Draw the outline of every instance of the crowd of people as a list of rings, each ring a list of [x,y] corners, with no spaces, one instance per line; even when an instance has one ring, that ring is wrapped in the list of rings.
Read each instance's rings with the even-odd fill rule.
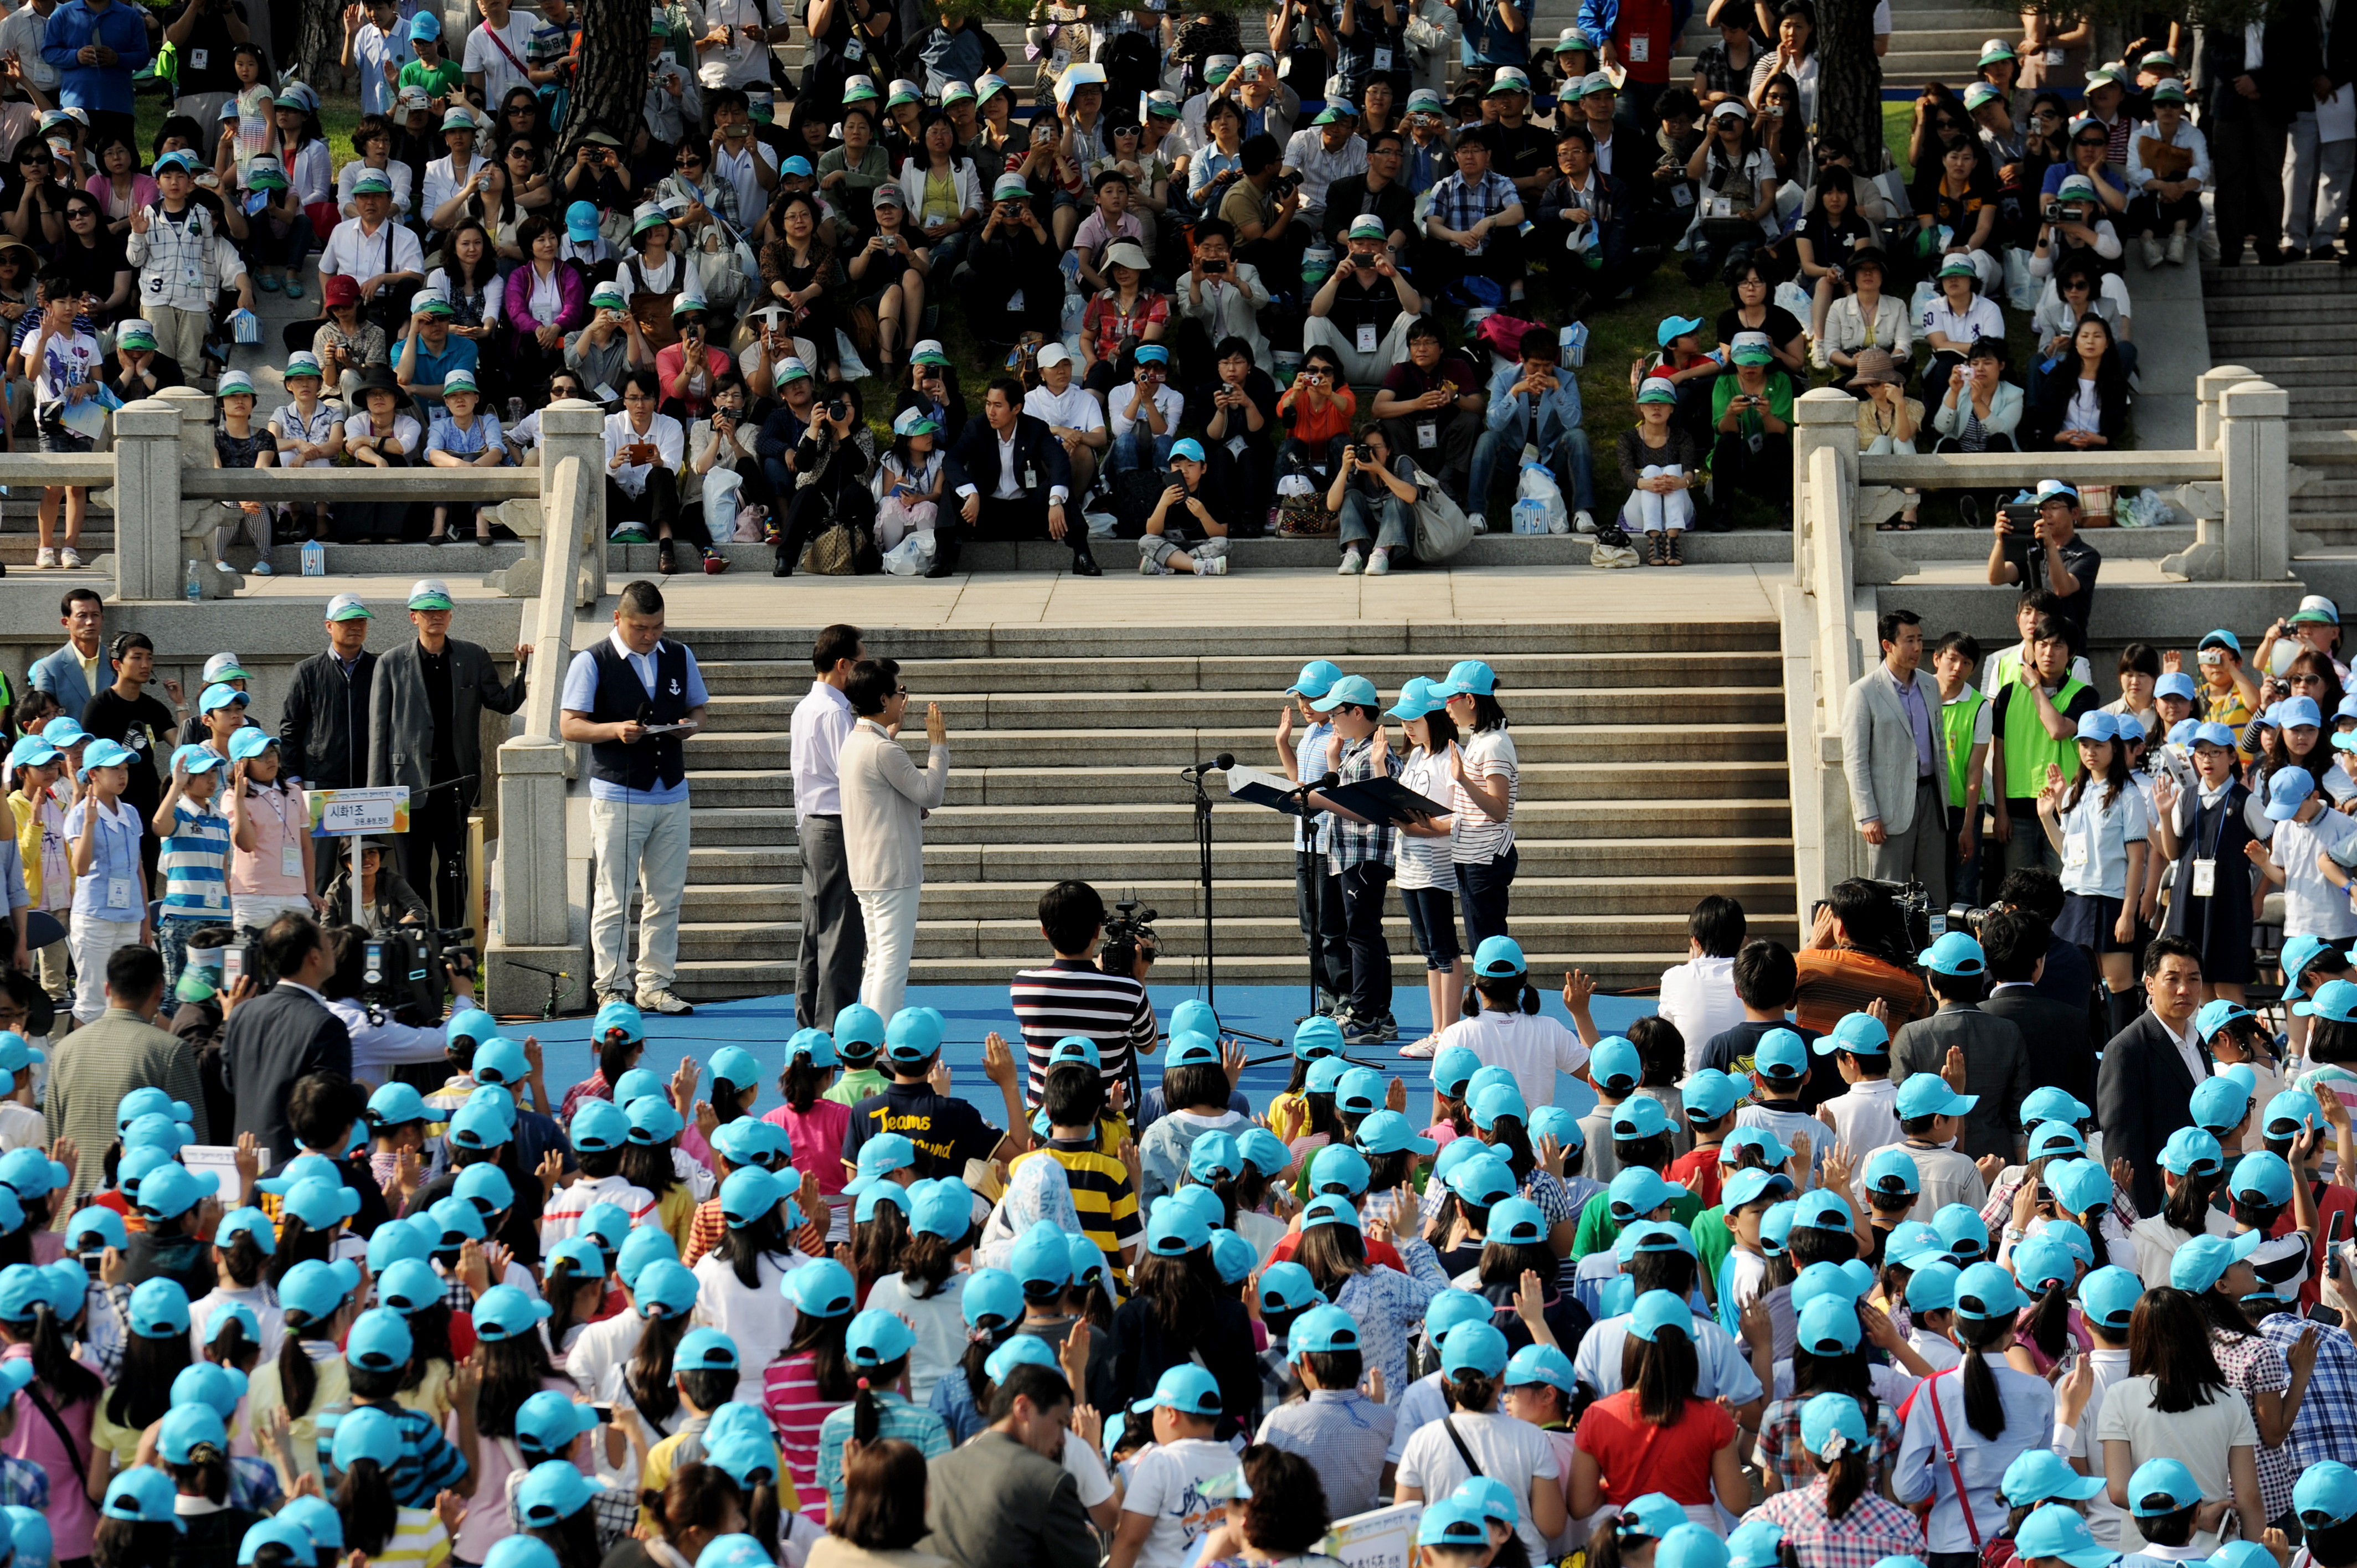
[[[968,539],[1056,539],[1092,575],[1092,536],[1138,539],[1143,574],[1224,574],[1233,540],[1273,532],[1334,540],[1345,575],[1432,559],[1455,535],[1421,513],[1501,530],[1522,501],[1539,530],[1629,532],[1655,565],[1682,564],[1684,531],[1790,520],[1792,399],[1820,374],[1858,397],[1861,446],[1877,452],[2116,447],[2126,436],[2136,360],[2124,245],[2157,269],[2191,254],[2213,185],[2223,251],[2279,260],[2277,208],[2298,249],[2330,250],[2351,178],[2330,91],[2297,76],[2313,10],[2194,53],[2179,27],[2090,70],[2089,31],[1984,46],[1972,81],[1923,89],[1901,172],[1820,124],[1816,23],[1808,0],[1711,5],[1691,73],[1672,74],[1687,15],[1595,3],[1551,40],[1510,0],[1295,5],[1259,22],[1178,8],[1043,18],[1030,87],[1008,82],[1003,48],[974,18],[855,0],[795,17],[761,0],[678,0],[654,16],[643,113],[627,135],[571,122],[582,27],[568,0],[526,14],[489,0],[460,44],[436,11],[373,1],[345,16],[362,115],[341,168],[320,134],[319,95],[247,35],[242,0],[186,0],[144,35],[112,0],[20,8],[24,101],[0,104],[0,311],[14,321],[12,416],[50,450],[86,450],[118,402],[202,379],[220,395],[223,466],[491,466],[536,460],[540,406],[584,396],[608,408],[606,512],[616,541],[659,542],[664,570],[726,567],[715,542],[770,542],[776,571],[952,573]],[[1672,314],[1630,374],[1638,423],[1590,431],[1578,386],[1591,312],[1627,307],[1666,255],[1729,299],[1716,319]],[[498,525],[475,507],[379,502],[242,509],[219,542],[317,538],[492,542]],[[318,304],[285,333],[285,405],[258,412],[231,360],[257,291]],[[179,91],[151,148],[131,141],[132,74],[167,45]],[[83,495],[45,498],[39,563],[77,564]],[[1610,446],[1623,506],[1599,510],[1594,450]],[[2015,364],[2007,314],[2033,322],[2039,349]],[[802,44],[798,81],[774,51]]]
[[[1199,1567],[1330,1561],[1318,1552],[1334,1522],[1399,1503],[1424,1567],[1962,1568],[2001,1545],[2038,1567],[2357,1565],[2357,968],[2345,898],[2319,894],[2260,951],[2252,889],[2336,884],[2323,703],[2343,703],[2334,606],[2203,640],[2200,683],[2132,649],[2100,707],[2071,669],[2072,641],[2049,588],[2024,594],[2025,643],[1981,678],[2079,754],[2037,772],[1986,907],[1921,946],[1886,881],[1831,888],[1797,948],[1753,933],[1740,902],[1706,897],[1651,1011],[1608,1034],[1576,971],[1562,978],[1566,1028],[1509,929],[1519,790],[1501,684],[1467,660],[1386,704],[1366,677],[1313,662],[1286,691],[1274,746],[1309,811],[1296,848],[1318,1007],[1297,1025],[1281,1088],[1247,1079],[1248,1044],[1200,1001],[1157,1011],[1150,937],[1066,880],[1040,897],[1044,955],[1011,979],[981,1104],[958,1092],[942,1014],[907,994],[925,812],[944,799],[949,738],[931,709],[925,765],[902,746],[910,695],[856,627],[823,631],[793,722],[810,989],[784,1041],[651,1055],[650,1013],[684,1011],[667,989],[689,815],[679,744],[707,700],[658,590],[630,585],[610,636],[569,668],[567,737],[588,747],[599,865],[592,921],[597,999],[587,1077],[555,1087],[532,1035],[504,1034],[457,974],[445,1010],[384,997],[366,973],[368,940],[437,918],[380,846],[358,887],[314,893],[293,779],[359,758],[321,682],[368,676],[368,758],[441,751],[403,728],[405,682],[429,693],[486,654],[451,638],[421,583],[414,644],[365,650],[366,607],[339,599],[274,736],[246,713],[232,655],[187,736],[142,690],[153,657],[126,637],[102,646],[103,605],[70,599],[67,643],[18,706],[17,839],[0,848],[18,947],[0,974],[0,1515],[19,1568],[329,1568],[345,1558],[495,1568]],[[1944,737],[1975,718],[1931,723],[1913,618],[1894,612],[1863,734],[1886,841],[1943,803]],[[1394,1048],[1383,888],[1394,873],[1426,960],[1433,1032]],[[2177,871],[2145,919],[2144,845],[2155,832]],[[51,705],[62,682],[109,676],[77,725]],[[629,899],[642,894],[638,988],[625,981]],[[2043,527],[2080,596],[2095,564]],[[63,950],[34,951],[31,914],[56,909]],[[177,742],[133,805],[133,767]]]

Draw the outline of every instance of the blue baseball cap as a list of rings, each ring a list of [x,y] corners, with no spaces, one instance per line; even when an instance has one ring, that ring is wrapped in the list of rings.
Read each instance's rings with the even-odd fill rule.
[[[1344,1072],[1335,1090],[1337,1110],[1347,1115],[1367,1115],[1383,1107],[1384,1092],[1384,1080],[1382,1074],[1369,1068],[1352,1066]]]
[[[186,1523],[176,1514],[176,1487],[172,1477],[162,1469],[150,1466],[142,1466],[118,1473],[107,1488],[102,1511],[105,1518],[136,1523],[171,1523],[177,1533],[186,1533]]]
[[[1589,1065],[1590,1079],[1605,1091],[1625,1094],[1642,1081],[1643,1062],[1636,1047],[1623,1036],[1612,1035],[1600,1039],[1590,1052]],[[1491,941],[1508,941],[1512,939],[1493,938]],[[1516,969],[1507,972],[1520,972],[1519,962]]]
[[[492,1287],[477,1299],[472,1316],[479,1337],[488,1342],[509,1339],[532,1331],[541,1322],[554,1315],[550,1303],[518,1287],[502,1284]],[[689,1365],[685,1360],[674,1360],[677,1366]],[[685,1340],[680,1346],[680,1354],[684,1355]]]
[[[176,1280],[159,1276],[144,1281],[130,1293],[128,1316],[130,1331],[143,1338],[170,1338],[187,1335],[190,1326],[189,1301],[184,1287]]]
[[[1368,1116],[1361,1122],[1355,1136],[1359,1145],[1366,1154],[1378,1155],[1408,1152],[1423,1157],[1434,1155],[1437,1145],[1435,1141],[1417,1134],[1412,1122],[1401,1112],[1384,1110]],[[1198,1149],[1205,1140],[1198,1139]]]
[[[1054,1348],[1040,1336],[1018,1333],[1011,1337],[985,1359],[985,1374],[994,1384],[1004,1383],[1017,1366],[1035,1365],[1060,1373]]]
[[[1613,1109],[1610,1132],[1616,1140],[1637,1140],[1659,1136],[1669,1132],[1670,1120],[1666,1106],[1649,1095],[1637,1092]]]
[[[2267,779],[2267,801],[2264,813],[2269,821],[2282,822],[2295,817],[2315,793],[2316,780],[2307,768],[2288,765],[2276,769]]]
[[[1750,1519],[1730,1532],[1726,1539],[1729,1568],[1778,1568],[1782,1560],[1783,1529],[1772,1520]]]
[[[1487,1551],[1490,1545],[1488,1518],[1472,1499],[1451,1497],[1426,1506],[1418,1518],[1415,1540],[1418,1546]]]
[[[2060,1122],[2045,1122],[2033,1124],[2028,1134],[2028,1158],[2036,1159],[2083,1155],[2085,1148],[2084,1139],[2074,1125]]]
[[[877,1185],[894,1185],[888,1179],[894,1172],[913,1167],[916,1163],[915,1144],[903,1133],[887,1132],[873,1136],[861,1145],[856,1160],[856,1174],[844,1185],[844,1192],[856,1197]]]
[[[1636,1219],[1647,1218],[1683,1189],[1671,1186],[1656,1172],[1644,1166],[1631,1166],[1618,1173],[1608,1189],[1608,1206],[1612,1218],[1624,1223]]]
[[[2082,1476],[2045,1445],[2034,1445],[2018,1455],[2006,1469],[1999,1487],[2002,1498],[2009,1507],[2023,1507],[2057,1498],[2087,1501],[2104,1490],[2107,1483],[2103,1476]]]
[[[1182,1257],[1209,1246],[1211,1227],[1187,1206],[1176,1206],[1167,1201],[1157,1204],[1147,1224],[1146,1251],[1160,1257]],[[1302,1222],[1305,1227],[1314,1223],[1309,1210],[1322,1204],[1337,1203],[1356,1221],[1348,1201],[1329,1198],[1314,1198],[1303,1212]]]
[[[1444,678],[1435,683],[1436,690],[1445,695],[1492,695],[1496,686],[1496,674],[1488,663],[1476,658],[1455,661]]]
[[[1657,347],[1666,349],[1679,337],[1699,332],[1705,323],[1700,317],[1673,317],[1663,319],[1657,329]]]
[[[1638,1296],[1631,1314],[1628,1332],[1649,1342],[1656,1340],[1663,1332],[1670,1331],[1688,1339],[1694,1338],[1694,1317],[1685,1301],[1671,1292],[1658,1290],[1645,1293]]]
[[[514,1495],[516,1511],[527,1528],[552,1528],[577,1512],[591,1501],[598,1487],[569,1461],[553,1458],[534,1466],[522,1478]]]
[[[1756,1045],[1753,1057],[1755,1075],[1760,1078],[1782,1081],[1797,1081],[1808,1072],[1810,1052],[1800,1035],[1792,1029],[1780,1027],[1769,1030]]]
[[[2113,1185],[2110,1176],[2092,1159],[2079,1158],[2050,1162],[2044,1172],[2044,1181],[2065,1213],[2082,1216],[2107,1206],[2113,1197]]]
[[[1570,1359],[1556,1346],[1534,1344],[1525,1345],[1510,1359],[1504,1376],[1504,1386],[1512,1387],[1541,1383],[1553,1387],[1569,1396],[1576,1391],[1577,1375]]]
[[[2055,1285],[2068,1286],[2077,1278],[2077,1262],[2069,1245],[2048,1227],[2017,1243],[2011,1254],[2011,1267],[2019,1284],[2028,1291],[2040,1294]]]
[[[1986,973],[1986,957],[1980,943],[1965,930],[1949,930],[1918,956],[1918,962],[1936,972],[1953,976],[1975,976]],[[2099,714],[2085,716],[2107,718],[2111,715]]]
[[[2135,1306],[2144,1289],[2140,1277],[2131,1271],[2114,1264],[2090,1272],[2079,1283],[2078,1297],[2083,1316],[2110,1332],[2125,1333],[2129,1325]]]
[[[1907,1220],[1891,1229],[1884,1240],[1884,1256],[1888,1262],[1910,1269],[1944,1259],[1947,1255],[1945,1244],[1927,1221]]]
[[[1476,1127],[1488,1132],[1501,1119],[1511,1119],[1520,1122],[1527,1122],[1528,1108],[1518,1087],[1510,1081],[1486,1085],[1469,1091],[1467,1108]],[[1666,1128],[1666,1111],[1661,1110],[1662,1127]]]
[[[2196,1125],[2214,1133],[2229,1133],[2241,1124],[2247,1115],[2252,1102],[2248,1089],[2236,1078],[2222,1074],[2203,1079],[2194,1090],[2188,1106]]]
[[[1864,1186],[1868,1191],[1894,1195],[1913,1195],[1921,1191],[1920,1170],[1914,1158],[1902,1146],[1893,1145],[1878,1150],[1867,1158],[1864,1172]]]
[[[1961,1316],[1980,1319],[2007,1317],[2019,1311],[2025,1303],[2014,1277],[1999,1265],[1981,1262],[1964,1270],[1956,1283],[1955,1312]]]
[[[291,1312],[301,1312],[307,1326],[317,1326],[329,1319],[358,1288],[361,1275],[358,1267],[349,1260],[322,1261],[307,1259],[291,1266],[280,1282],[277,1292],[281,1305]]]
[[[2324,1124],[2320,1103],[2311,1091],[2302,1089],[2288,1089],[2272,1098],[2266,1108],[2263,1118],[2263,1133],[2269,1138],[2297,1137],[2301,1131],[2319,1128]]]
[[[1341,1055],[1345,1043],[1340,1026],[1330,1016],[1314,1015],[1303,1020],[1297,1027],[1293,1039],[1293,1054],[1297,1058],[1312,1061]]]
[[[856,1303],[856,1281],[841,1262],[827,1257],[789,1272],[780,1282],[780,1289],[800,1314],[826,1318],[847,1316]]]
[[[230,1444],[223,1415],[209,1402],[192,1402],[175,1405],[160,1422],[157,1436],[157,1450],[167,1464],[183,1465],[193,1463],[197,1449],[210,1446],[226,1459]]]
[[[1853,1220],[1846,1201],[1841,1195],[1820,1187],[1799,1195],[1794,1200],[1796,1208],[1793,1222],[1794,1229],[1814,1229],[1840,1232],[1851,1231]]]
[[[1354,704],[1378,710],[1381,705],[1379,693],[1372,681],[1363,676],[1345,675],[1334,682],[1325,696],[1311,703],[1313,711],[1329,714],[1342,705]]]
[[[2179,671],[2167,672],[2158,677],[2155,685],[2155,699],[2165,697],[2180,698],[2190,702],[2194,700],[2197,694],[2193,681],[2189,674]]]
[[[1534,1147],[1550,1136],[1562,1148],[1568,1151],[1584,1149],[1587,1141],[1577,1116],[1566,1106],[1551,1104],[1534,1108],[1526,1130]]]
[[[1843,1355],[1857,1349],[1862,1331],[1856,1301],[1837,1296],[1822,1296],[1811,1301],[1796,1314],[1795,1344],[1815,1355]]]
[[[1315,1303],[1322,1303],[1324,1298],[1315,1287],[1313,1280],[1303,1265],[1286,1261],[1270,1264],[1261,1274],[1258,1288],[1263,1313],[1299,1312]],[[1437,1303],[1449,1293],[1444,1292],[1433,1299]],[[1485,1300],[1482,1311],[1489,1311]]]
[[[1729,1213],[1768,1197],[1781,1197],[1789,1195],[1792,1189],[1791,1178],[1781,1172],[1747,1166],[1722,1178],[1721,1194],[1723,1210]]]
[[[1425,1320],[1426,1337],[1435,1346],[1444,1348],[1447,1340],[1458,1327],[1469,1323],[1490,1323],[1494,1316],[1493,1305],[1485,1296],[1460,1287],[1451,1287],[1434,1295],[1427,1305]]]
[[[234,1412],[249,1384],[245,1374],[232,1368],[208,1361],[194,1363],[177,1375],[171,1386],[171,1402],[174,1405],[204,1404],[213,1409],[225,1419]],[[250,1318],[252,1308],[244,1308]]]
[[[1305,1230],[1323,1225],[1341,1225],[1355,1230],[1362,1230],[1361,1221],[1351,1199],[1340,1195],[1328,1194],[1309,1199],[1301,1211],[1300,1225]],[[1168,1203],[1157,1207],[1156,1214],[1157,1219],[1168,1210]],[[1149,1226],[1149,1250],[1155,1250],[1153,1227]],[[1204,1244],[1208,1244],[1208,1230],[1203,1231]],[[1167,1251],[1163,1255],[1177,1255]],[[1178,1245],[1174,1238],[1173,1248]]]
[[[157,1219],[178,1219],[219,1191],[218,1175],[210,1171],[199,1176],[178,1165],[166,1165],[145,1175],[140,1186],[136,1206],[144,1217]]]
[[[974,1195],[962,1179],[945,1176],[930,1182],[920,1181],[909,1190],[911,1201],[910,1226],[914,1234],[932,1235],[955,1242],[963,1240],[973,1229]]]
[[[2320,1017],[2336,1022],[2357,1022],[2357,984],[2346,980],[2332,980],[2319,986],[2310,999],[2292,1002],[2291,1010],[2297,1015]],[[5,1179],[5,1174],[0,1172],[0,1179]]]
[[[1862,1449],[1868,1436],[1864,1414],[1856,1399],[1846,1393],[1827,1392],[1813,1396],[1801,1407],[1801,1439],[1805,1452],[1825,1458],[1827,1446],[1836,1435],[1844,1439],[1850,1446]]]
[[[1717,1122],[1727,1114],[1742,1098],[1745,1090],[1733,1078],[1717,1069],[1705,1068],[1693,1073],[1680,1088],[1684,1112],[1689,1122],[1700,1125]]]
[[[645,1264],[630,1286],[635,1310],[642,1319],[683,1317],[694,1309],[701,1288],[695,1275],[683,1265],[669,1259],[657,1257]]]
[[[710,1136],[709,1144],[735,1167],[755,1165],[772,1170],[791,1161],[793,1152],[790,1134],[782,1125],[757,1117],[740,1116],[717,1128]]]
[[[361,1314],[354,1323],[346,1342],[346,1359],[353,1365],[371,1371],[392,1371],[406,1366],[414,1351],[414,1337],[404,1317],[392,1307],[377,1307]]]
[[[1963,1116],[1977,1104],[1978,1097],[1955,1093],[1936,1072],[1918,1072],[1910,1074],[1899,1087],[1895,1100],[1897,1114],[1904,1121],[1929,1116]]]
[[[1303,666],[1294,683],[1286,688],[1286,693],[1315,698],[1323,697],[1343,675],[1343,671],[1332,661],[1321,659],[1309,661]]]
[[[2256,1017],[2248,1008],[2234,1001],[2220,998],[2204,1004],[2197,1011],[2194,1023],[2198,1036],[2205,1043],[2221,1029],[2238,1020]],[[2287,973],[2295,975],[2313,959],[2313,952],[2301,958],[2293,945],[2295,941],[2304,940],[2315,943],[2319,951],[2326,946],[2318,938],[2287,940],[2282,955],[2283,964]]]
[[[2170,1259],[2169,1282],[2173,1287],[2199,1294],[2212,1290],[2233,1262],[2246,1261],[2266,1240],[2265,1233],[2252,1230],[2231,1238],[2210,1235],[2197,1236],[2179,1247]]]
[[[298,1565],[315,1563],[319,1547],[314,1537],[300,1520],[283,1512],[278,1516],[263,1518],[247,1530],[240,1542],[236,1562],[242,1567],[253,1563],[261,1548],[274,1545],[285,1549]]]
[[[2290,1168],[2284,1157],[2270,1151],[2261,1150],[2245,1155],[2234,1166],[2227,1188],[2232,1196],[2255,1195],[2268,1206],[2280,1208],[2289,1205],[2293,1193],[2293,1179]]]
[[[1685,1226],[1665,1221],[1639,1221],[1625,1227],[1613,1244],[1615,1255],[1626,1265],[1641,1253],[1682,1252],[1689,1257],[1697,1255],[1692,1232]],[[1497,1207],[1501,1210],[1530,1200],[1514,1199]]]
[[[1168,1407],[1187,1414],[1201,1417],[1218,1417],[1223,1409],[1219,1383],[1208,1369],[1190,1361],[1172,1365],[1161,1374],[1151,1394],[1142,1403],[1148,1408]]]
[[[2308,1465],[2295,1487],[2294,1507],[2304,1525],[2311,1529],[2337,1525],[2357,1516],[2357,1472],[2341,1461],[2327,1460]]]
[[[1914,1270],[1910,1279],[1905,1298],[1910,1312],[1919,1315],[1953,1308],[1962,1272],[1953,1262],[1936,1262],[1924,1264]]]
[[[2122,1554],[2095,1541],[2084,1519],[2077,1510],[2062,1504],[2050,1503],[2034,1510],[2016,1533],[2015,1547],[2021,1559],[2051,1558],[2060,1560],[2071,1568],[2109,1568]]]
[[[605,1099],[585,1100],[575,1112],[568,1131],[569,1139],[576,1152],[597,1153],[619,1149],[628,1141],[630,1130],[629,1119],[621,1108]]]
[[[1458,1325],[1448,1336],[1442,1352],[1442,1367],[1451,1376],[1470,1369],[1493,1380],[1502,1376],[1511,1356],[1504,1334],[1490,1322],[1469,1322]]]
[[[1491,1241],[1516,1245],[1537,1245],[1545,1240],[1548,1227],[1544,1216],[1535,1202],[1518,1197],[1501,1201],[1490,1210],[1486,1235]]]
[[[1771,1165],[1780,1165],[1792,1157],[1792,1152],[1768,1128],[1739,1125],[1721,1144],[1719,1163],[1724,1165],[1732,1165],[1745,1150],[1757,1150],[1761,1157]]]
[[[2188,1467],[2181,1461],[2167,1456],[2146,1461],[2133,1472],[2127,1489],[2131,1500],[2130,1512],[2138,1519],[2159,1517],[2195,1506],[2201,1500],[2201,1489]]]
[[[945,1032],[945,1021],[938,1011],[927,1006],[903,1007],[894,1015],[885,1032],[885,1055],[898,1066],[913,1066],[924,1062],[940,1050]]]
[[[1828,1035],[1823,1036],[1813,1043],[1812,1049],[1817,1056],[1843,1052],[1857,1057],[1888,1056],[1890,1035],[1886,1026],[1870,1015],[1860,1012],[1844,1015]]]

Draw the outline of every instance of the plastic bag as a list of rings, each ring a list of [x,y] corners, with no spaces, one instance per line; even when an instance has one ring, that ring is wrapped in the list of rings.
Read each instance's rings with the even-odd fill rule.
[[[1809,320],[1813,308],[1813,303],[1808,293],[1793,281],[1788,280],[1776,285],[1773,297],[1774,303],[1802,321]]]
[[[838,328],[835,333],[837,340],[839,373],[842,379],[855,381],[870,377],[874,372],[860,357],[849,337]]]
[[[892,549],[882,554],[882,570],[888,575],[920,576],[931,570],[937,560],[937,542],[935,533],[930,530],[918,530],[911,532]]]
[[[1541,524],[1534,532],[1565,532],[1569,529],[1569,517],[1558,483],[1545,465],[1536,461],[1523,464],[1517,486],[1517,502],[1514,516],[1518,532],[1527,516]],[[1523,502],[1536,503],[1533,510],[1525,511]]]
[[[2007,246],[2002,252],[2007,301],[2014,309],[2025,312],[2035,312],[2040,302],[2040,281],[2030,276],[2029,253],[2018,247]]]

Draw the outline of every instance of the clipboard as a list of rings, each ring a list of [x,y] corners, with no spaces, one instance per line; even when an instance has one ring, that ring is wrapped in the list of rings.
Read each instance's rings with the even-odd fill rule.
[[[1371,822],[1392,825],[1419,815],[1448,816],[1454,807],[1434,800],[1400,784],[1396,779],[1385,776],[1329,788],[1320,792],[1326,799]]]
[[[1315,814],[1306,811],[1293,781],[1286,777],[1265,770],[1238,766],[1225,770],[1229,798],[1264,806],[1289,816],[1301,817]]]

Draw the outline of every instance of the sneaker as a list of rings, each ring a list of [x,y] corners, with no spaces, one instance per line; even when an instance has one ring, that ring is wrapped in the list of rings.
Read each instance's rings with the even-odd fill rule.
[[[224,560],[217,559],[213,564],[214,570],[219,574],[228,575],[233,573],[233,568]]]
[[[1226,575],[1229,568],[1229,559],[1225,554],[1197,563],[1199,575]]]
[[[66,546],[61,549],[59,554],[59,564],[66,569],[74,569],[82,566],[82,559],[77,549],[71,546]]]
[[[1390,575],[1392,567],[1389,549],[1378,546],[1372,552],[1366,564],[1365,572],[1368,575]]]
[[[42,547],[38,550],[34,564],[37,569],[49,569],[56,565],[57,558],[55,550],[50,547]]]
[[[1379,1026],[1359,1026],[1354,1022],[1344,1026],[1343,1036],[1348,1047],[1361,1047],[1383,1044],[1388,1037]]]
[[[1338,567],[1338,575],[1359,575],[1364,568],[1365,563],[1358,547],[1354,544],[1346,548]]]
[[[274,575],[274,569],[267,559],[257,558],[251,574],[257,576],[267,577]]]
[[[2180,230],[2172,233],[2166,244],[2166,259],[2169,264],[2182,264],[2186,260],[2189,248],[2189,236]],[[2326,253],[2330,253],[2329,245]]]
[[[1576,532],[1582,534],[1593,534],[1596,531],[1597,525],[1594,518],[1590,512],[1585,510],[1580,510],[1574,512],[1571,524]]]
[[[1437,1035],[1428,1035],[1399,1048],[1398,1054],[1404,1057],[1419,1059],[1428,1059],[1437,1054]]]
[[[636,994],[636,1005],[643,1013],[654,1013],[673,1015],[692,1014],[694,1007],[667,988],[641,989]]]
[[[2147,270],[2158,270],[2162,263],[2163,252],[2162,247],[2158,242],[2147,235],[2141,240],[2141,247],[2144,264]]]
[[[1154,577],[1172,575],[1171,569],[1159,564],[1152,556],[1141,553],[1138,564],[1139,575],[1147,577]]]
[[[1478,536],[1488,532],[1488,526],[1485,515],[1477,511],[1469,516],[1469,521],[1472,533]]]

